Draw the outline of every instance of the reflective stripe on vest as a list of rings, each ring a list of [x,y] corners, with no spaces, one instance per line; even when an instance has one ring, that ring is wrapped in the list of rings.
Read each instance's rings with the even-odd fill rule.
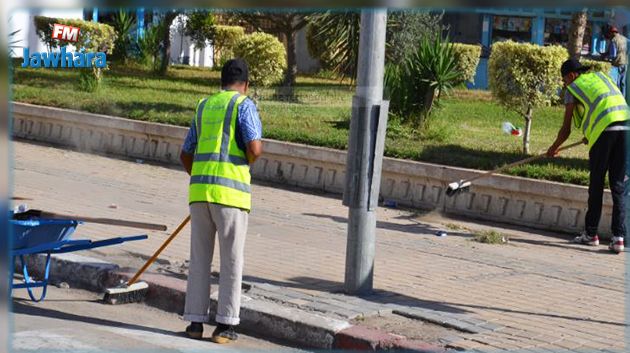
[[[233,91],[223,91],[199,102],[196,117],[196,125],[198,141],[194,156],[189,189],[189,202],[205,202],[216,203],[248,210],[251,208],[251,177],[245,152],[239,148],[235,139],[236,125],[238,106],[247,98]]]
[[[597,72],[595,73],[588,73],[580,75],[574,82],[570,84],[567,88],[583,105],[585,109],[585,113],[581,120],[580,125],[582,132],[589,142],[589,149],[595,143],[607,126],[614,122],[629,120],[629,111],[624,97],[615,84],[603,73]],[[574,114],[574,120],[579,115]]]

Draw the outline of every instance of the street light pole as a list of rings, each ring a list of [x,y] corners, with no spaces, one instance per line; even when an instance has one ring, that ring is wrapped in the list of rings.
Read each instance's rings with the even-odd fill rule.
[[[387,13],[386,8],[377,10],[362,10],[361,15],[361,22],[356,94],[353,98],[352,113],[346,171],[346,184],[343,204],[349,207],[348,233],[346,254],[345,291],[350,294],[367,294],[373,290],[376,218],[375,212],[378,201],[388,108],[388,102],[383,100],[383,85]]]

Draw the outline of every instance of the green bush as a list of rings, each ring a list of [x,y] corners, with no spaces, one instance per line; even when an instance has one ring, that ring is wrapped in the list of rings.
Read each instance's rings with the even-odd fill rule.
[[[538,107],[547,106],[559,101],[559,93],[563,85],[560,70],[561,65],[569,57],[566,48],[559,46],[540,46],[532,44],[507,41],[493,44],[492,51],[489,60],[489,87],[493,95],[505,108],[516,112],[525,118],[526,125],[523,137],[523,153],[529,153],[529,144],[533,109]]]
[[[245,31],[243,27],[238,26],[216,25],[214,28],[214,37],[213,41],[214,47],[214,66],[221,66],[226,61],[232,58],[234,55],[233,49],[237,42],[245,35]]]
[[[88,69],[80,69],[80,73],[78,82],[78,86],[81,91],[90,92],[95,92],[100,88],[99,80],[92,74],[92,70]]]
[[[274,36],[270,34],[259,32],[255,32],[245,36],[238,40],[234,48],[234,52],[235,56],[245,59],[249,66],[250,79],[253,85],[265,87],[275,84],[281,81],[287,66],[286,57],[286,52],[283,44]]]
[[[608,74],[609,74],[612,67],[611,63],[603,61],[599,61],[587,59],[580,59],[581,63],[586,66],[591,66],[591,70],[594,71],[602,72]]]
[[[385,84],[390,102],[390,110],[393,114],[413,123],[416,127],[424,128],[434,105],[439,102],[441,95],[453,87],[459,79],[461,72],[457,71],[453,46],[449,41],[438,36],[432,40],[425,37],[421,41],[415,52],[397,64],[391,63],[386,66],[385,73]]]
[[[133,50],[134,42],[131,33],[132,30],[135,26],[135,20],[132,14],[119,9],[119,12],[115,14],[112,21],[112,25],[116,31],[117,37],[114,45],[113,56],[114,60],[119,60],[126,64]]]
[[[75,19],[65,19],[40,16],[34,16],[34,22],[36,31],[40,39],[51,49],[66,45],[71,44],[80,49],[84,49],[90,52],[95,52],[102,51],[108,54],[112,53],[117,36],[115,29],[110,25],[94,22]],[[80,28],[80,32],[77,43],[70,43],[52,38],[53,24],[61,24]]]
[[[399,10],[398,9],[388,11],[388,20],[386,34],[386,62],[398,62],[409,55],[412,55],[421,39],[425,37],[432,40],[448,30],[448,25],[443,24],[443,17],[444,13],[432,13],[425,10],[413,10],[409,9]]]
[[[481,45],[474,45],[458,43],[453,43],[453,49],[455,56],[457,69],[461,74],[461,82],[469,82],[474,83],[474,79],[480,59],[481,51]]]
[[[71,44],[79,50],[84,50],[88,52],[104,52],[107,54],[112,54],[117,38],[117,34],[114,28],[106,24],[75,19],[65,19],[40,16],[34,16],[34,24],[39,38],[47,45],[50,50]],[[53,24],[59,24],[81,28],[77,43],[71,43],[52,38]],[[91,78],[85,78],[79,82],[79,88],[94,91],[97,89],[102,79],[103,69],[94,66],[91,70]],[[81,83],[88,80],[90,84]]]
[[[139,62],[144,66],[149,68],[154,72],[158,72],[161,66],[162,55],[161,54],[161,47],[163,44],[164,32],[169,28],[165,25],[165,21],[160,23],[151,25],[145,29],[144,34],[138,41],[139,55]]]

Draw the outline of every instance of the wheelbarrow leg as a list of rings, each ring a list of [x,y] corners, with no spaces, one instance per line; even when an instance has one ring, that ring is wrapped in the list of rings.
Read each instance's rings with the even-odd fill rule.
[[[20,255],[20,258],[22,266],[22,270],[24,277],[24,286],[27,290],[28,294],[32,301],[37,302],[44,300],[47,293],[47,288],[49,276],[51,254],[49,251],[46,256],[44,279],[41,281],[31,281],[28,271],[26,263],[24,259],[24,255]],[[42,292],[39,298],[36,298],[32,290],[35,287],[42,287]]]
[[[12,293],[14,276],[15,268],[15,261],[16,259],[14,255],[10,255],[9,272],[9,278],[8,276],[9,282],[8,289],[9,293],[8,294],[8,298],[12,298]]]

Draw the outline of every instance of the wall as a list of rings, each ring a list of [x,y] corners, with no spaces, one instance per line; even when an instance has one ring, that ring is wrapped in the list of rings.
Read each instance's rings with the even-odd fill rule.
[[[184,64],[199,67],[213,67],[213,55],[212,46],[208,45],[202,49],[196,49],[189,36],[183,35],[183,29],[186,17],[186,15],[179,15],[173,22],[170,28],[171,42],[170,62],[174,64]]]
[[[478,171],[396,159],[386,158],[383,164],[381,195],[384,199],[397,201],[401,205],[426,209],[443,208],[445,212],[481,219],[564,232],[577,232],[582,229],[588,190],[584,187],[500,175],[477,180],[470,192],[446,199],[444,192],[448,183],[478,175]],[[144,122],[62,109],[38,106],[21,103],[13,103],[14,133],[16,137],[66,146],[83,151],[108,154],[171,163],[179,163],[178,158],[187,128]],[[255,179],[334,193],[342,193],[344,186],[346,153],[342,151],[270,140],[265,140],[265,155],[251,167]],[[611,198],[607,190],[600,229],[606,231],[610,228]]]
[[[321,66],[319,63],[319,61],[311,56],[308,49],[308,42],[306,36],[307,31],[305,27],[297,33],[296,43],[297,59],[298,73],[305,73],[309,74],[317,72]]]

